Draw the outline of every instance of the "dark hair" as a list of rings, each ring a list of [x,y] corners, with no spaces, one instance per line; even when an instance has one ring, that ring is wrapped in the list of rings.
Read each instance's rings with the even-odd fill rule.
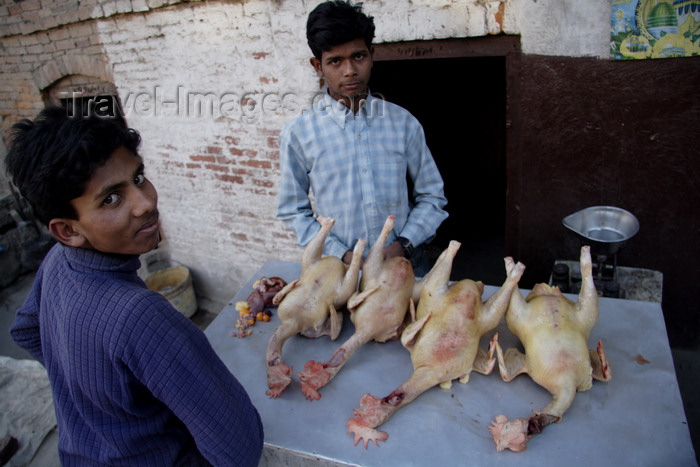
[[[363,39],[369,50],[374,39],[375,27],[372,17],[362,12],[362,3],[352,4],[348,1],[332,0],[320,4],[310,13],[307,22],[307,41],[310,48],[315,57],[320,60],[323,52],[327,51],[336,46],[358,39]]]
[[[10,136],[9,151],[5,159],[6,168],[14,184],[31,206],[37,219],[46,225],[54,218],[78,219],[78,215],[70,201],[82,195],[89,180],[97,169],[105,164],[115,150],[122,145],[136,155],[141,136],[135,130],[127,128],[121,119],[93,116],[69,116],[67,110],[61,107],[49,107],[40,112],[34,121],[25,119],[13,125]]]

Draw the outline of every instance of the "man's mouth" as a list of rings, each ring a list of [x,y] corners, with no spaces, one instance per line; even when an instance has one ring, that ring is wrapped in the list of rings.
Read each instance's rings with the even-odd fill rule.
[[[355,91],[359,90],[363,88],[363,84],[360,82],[354,82],[350,83],[347,83],[343,85],[344,88],[350,91]]]
[[[157,213],[153,218],[146,222],[137,232],[137,234],[144,234],[149,235],[154,233],[159,230],[159,217]]]

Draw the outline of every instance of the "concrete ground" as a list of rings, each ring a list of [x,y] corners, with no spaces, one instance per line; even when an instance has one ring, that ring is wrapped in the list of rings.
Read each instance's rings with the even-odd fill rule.
[[[679,385],[683,400],[690,431],[696,455],[700,460],[700,391],[700,347],[692,349],[672,349],[673,358]],[[33,282],[34,275],[30,273],[22,276],[12,284],[0,290],[0,355],[7,356],[18,359],[31,358],[24,350],[16,346],[9,336],[8,330],[13,318],[15,310],[22,304]],[[28,467],[60,467],[57,454],[57,435],[55,429],[46,439],[39,449],[34,459]],[[200,309],[192,318],[193,322],[203,329],[212,321],[215,315]]]

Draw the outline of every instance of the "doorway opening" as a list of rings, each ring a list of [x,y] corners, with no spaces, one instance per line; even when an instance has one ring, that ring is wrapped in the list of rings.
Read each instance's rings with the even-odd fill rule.
[[[421,122],[426,134],[426,140],[444,180],[449,217],[441,226],[431,244],[431,252],[436,255],[446,248],[450,240],[457,240],[462,244],[453,264],[452,280],[468,278],[492,285],[501,284],[505,277],[503,258],[505,253],[506,209],[506,54],[461,56],[460,50],[436,54],[422,53],[407,57],[375,48],[375,60],[370,86],[372,92],[407,109]],[[442,41],[418,42],[421,51],[434,49],[431,44]],[[397,50],[409,50],[404,47]]]

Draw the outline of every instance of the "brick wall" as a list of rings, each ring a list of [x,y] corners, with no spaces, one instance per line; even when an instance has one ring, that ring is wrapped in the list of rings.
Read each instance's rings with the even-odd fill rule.
[[[57,81],[76,74],[113,84],[130,125],[141,132],[147,173],[158,189],[165,241],[164,246],[174,260],[191,267],[201,305],[216,313],[266,259],[298,260],[300,251],[292,234],[274,217],[279,173],[277,137],[284,125],[312,100],[317,82],[309,63],[304,28],[307,14],[318,2],[264,0],[189,2],[156,0],[80,1],[22,0],[0,6],[0,129],[4,130],[21,117],[32,117],[45,106],[46,93]],[[503,33],[521,34],[524,53],[561,54],[566,46],[578,55],[606,55],[609,7],[607,0],[587,2],[544,0],[536,2],[470,0],[448,1],[383,0],[365,2],[365,10],[376,17],[377,42],[475,36]]]

